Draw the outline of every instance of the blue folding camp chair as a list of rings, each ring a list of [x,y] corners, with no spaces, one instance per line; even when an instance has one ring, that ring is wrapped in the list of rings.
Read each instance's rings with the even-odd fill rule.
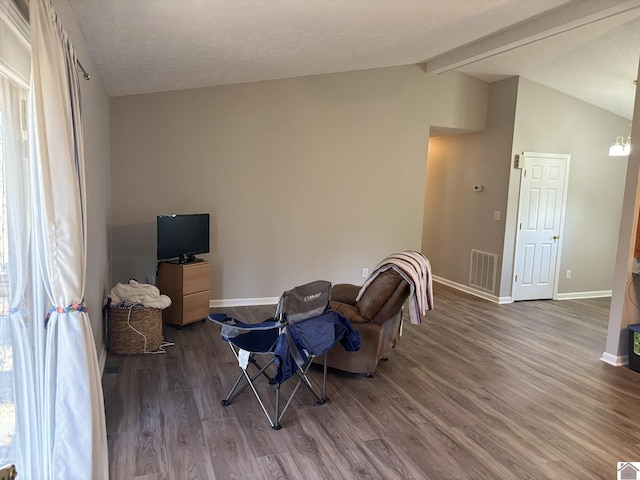
[[[229,345],[242,370],[222,404],[227,407],[248,387],[252,390],[272,428],[280,430],[282,417],[289,407],[300,386],[305,385],[313,394],[318,404],[326,402],[326,388],[327,366],[325,354],[321,394],[315,390],[307,374],[314,358],[324,354],[338,341],[350,352],[360,349],[360,336],[342,315],[330,309],[329,305],[331,286],[329,282],[319,280],[287,290],[279,299],[275,317],[256,324],[245,323],[224,314],[211,314],[208,318],[221,326],[221,336]],[[275,385],[275,413],[270,415],[254,383],[263,375],[271,385]],[[280,411],[280,387],[283,382],[297,375],[297,381],[284,407]],[[256,371],[252,376],[248,371],[249,365],[253,365]],[[263,365],[257,358],[264,358]]]

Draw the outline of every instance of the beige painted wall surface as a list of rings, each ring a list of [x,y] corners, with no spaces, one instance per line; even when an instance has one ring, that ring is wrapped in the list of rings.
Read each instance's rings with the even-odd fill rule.
[[[521,170],[513,168],[513,155],[525,151],[549,153],[568,153],[572,154],[561,260],[558,290],[560,294],[605,292],[611,291],[627,162],[626,158],[608,158],[608,148],[617,135],[627,133],[629,121],[581,101],[523,78],[514,78],[491,84],[486,128],[484,132],[431,138],[429,150],[423,240],[423,250],[431,260],[435,275],[468,286],[470,252],[472,248],[498,254],[502,262],[499,268],[501,278],[494,293],[499,298],[510,299],[517,220],[517,210]],[[472,184],[484,184],[484,193],[472,192]],[[501,211],[501,221],[493,220],[493,211]],[[565,279],[566,269],[572,270],[572,279]]]
[[[488,100],[488,111],[485,131],[481,132],[434,137],[430,138],[427,168],[422,249],[431,262],[434,275],[461,285],[468,285],[471,248],[501,256],[504,234],[504,214],[506,209],[510,156],[518,80],[511,78],[490,85]],[[477,184],[485,189],[481,192],[474,192],[472,187]],[[501,220],[494,220],[494,211],[500,211]],[[500,289],[497,283],[495,293]]]
[[[560,253],[560,274],[558,280],[558,293],[610,292],[612,288],[627,165],[627,157],[608,157],[608,149],[618,135],[627,135],[630,121],[522,77],[519,86],[513,152],[571,153],[565,222]],[[566,270],[572,270],[571,279],[566,279]],[[517,182],[519,186],[519,171],[515,171]],[[517,197],[511,199],[517,205]]]
[[[464,74],[453,71],[446,74],[438,75],[429,75],[429,87],[427,93],[428,112],[425,112],[430,120],[432,126],[471,131],[483,131],[486,126],[489,97],[489,84]]]
[[[202,256],[212,263],[212,300],[275,297],[294,285],[320,278],[334,282],[362,283],[361,268],[372,268],[384,256],[397,250],[421,248],[425,163],[429,126],[449,111],[443,89],[454,88],[465,81],[444,83],[414,66],[410,66],[137,96],[111,99],[112,207],[112,282],[151,278],[155,272],[155,219],[158,214],[201,212],[211,213],[211,254]],[[463,128],[478,127],[467,120]]]
[[[109,99],[98,75],[74,15],[67,0],[53,0],[53,5],[64,27],[77,50],[80,61],[92,76],[91,81],[81,80],[82,108],[84,135],[87,200],[87,256],[85,298],[98,353],[102,355],[104,351],[102,307],[105,296],[110,290],[109,279],[109,247],[108,228],[110,221],[110,192],[109,111]]]

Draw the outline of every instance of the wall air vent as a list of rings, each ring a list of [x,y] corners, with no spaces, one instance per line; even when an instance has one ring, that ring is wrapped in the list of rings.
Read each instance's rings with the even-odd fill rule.
[[[495,286],[497,263],[497,255],[472,249],[471,254],[470,266],[469,285],[488,292],[495,293]]]

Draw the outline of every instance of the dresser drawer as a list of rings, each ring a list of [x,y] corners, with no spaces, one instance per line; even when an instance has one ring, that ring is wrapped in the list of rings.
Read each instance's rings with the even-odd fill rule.
[[[209,280],[210,273],[209,262],[202,262],[185,266],[183,270],[183,295],[187,295],[207,290],[209,290],[210,278]]]
[[[162,315],[164,323],[170,323],[180,326],[206,318],[209,312],[210,280],[210,264],[206,260],[192,263],[181,264],[166,262],[160,264],[158,270],[158,286],[161,292],[171,298],[172,303],[168,308],[164,309]]]
[[[207,317],[209,313],[209,290],[187,295],[184,296],[182,300],[182,323],[184,324],[203,319]]]

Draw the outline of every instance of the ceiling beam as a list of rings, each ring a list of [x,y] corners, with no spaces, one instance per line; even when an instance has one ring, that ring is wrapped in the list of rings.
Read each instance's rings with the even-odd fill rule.
[[[571,2],[563,6],[534,17],[531,19],[500,31],[474,42],[462,46],[426,61],[425,69],[426,73],[444,73],[552,36],[592,23],[636,9],[640,8],[640,0],[580,0]]]

